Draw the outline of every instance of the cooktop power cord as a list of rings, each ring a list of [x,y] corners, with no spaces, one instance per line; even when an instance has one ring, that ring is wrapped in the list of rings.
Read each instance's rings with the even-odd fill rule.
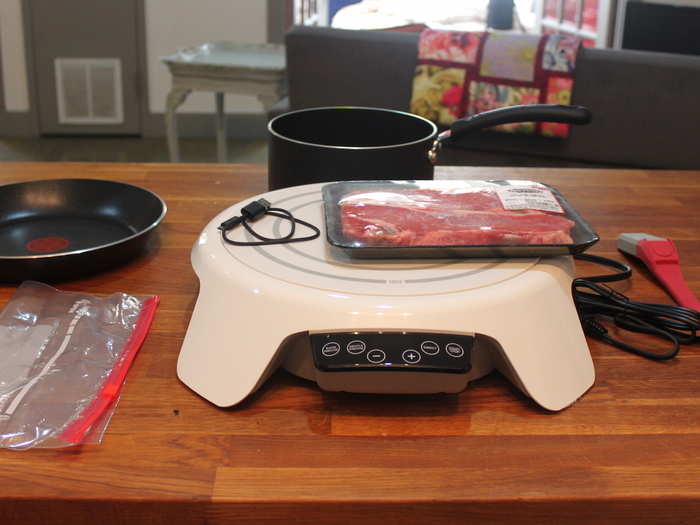
[[[293,243],[312,240],[320,236],[320,231],[315,225],[295,217],[287,209],[272,207],[266,199],[261,198],[243,207],[240,216],[235,216],[221,223],[218,228],[221,232],[222,238],[226,243],[237,246],[256,246]],[[258,220],[266,215],[274,216],[289,222],[290,226],[288,234],[275,238],[266,237],[254,231],[249,223]],[[229,238],[226,233],[241,224],[257,241],[236,241]],[[313,231],[311,235],[300,237],[294,237],[297,223]]]
[[[676,356],[682,344],[694,344],[700,341],[697,333],[700,328],[700,312],[682,306],[647,303],[634,301],[603,283],[618,281],[629,278],[632,272],[631,267],[624,263],[604,257],[587,254],[578,254],[575,258],[615,269],[617,273],[573,279],[572,294],[585,335],[598,339],[623,350],[652,360],[667,360]],[[671,348],[665,351],[646,350],[615,338],[601,321],[613,322],[617,328],[631,332],[650,334],[668,342]]]

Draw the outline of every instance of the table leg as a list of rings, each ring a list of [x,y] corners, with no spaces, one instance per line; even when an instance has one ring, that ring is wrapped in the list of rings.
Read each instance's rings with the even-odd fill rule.
[[[176,109],[185,101],[191,90],[183,88],[172,88],[167,96],[166,103],[165,122],[169,156],[171,162],[179,162],[179,153],[177,127],[175,115]]]
[[[263,110],[266,116],[270,109],[280,98],[279,96],[275,95],[257,95],[258,100],[260,101],[263,107]]]
[[[217,149],[217,158],[219,163],[223,163],[227,162],[226,131],[226,117],[224,111],[224,93],[220,92],[216,92],[216,127]]]

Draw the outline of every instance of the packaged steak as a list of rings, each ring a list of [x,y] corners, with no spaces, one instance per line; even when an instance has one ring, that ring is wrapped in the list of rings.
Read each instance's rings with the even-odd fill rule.
[[[352,256],[382,258],[407,257],[516,257],[547,256],[580,253],[600,239],[555,188],[537,182],[517,180],[495,181],[357,181],[332,183],[323,187],[323,195],[327,237],[330,244],[345,251]]]

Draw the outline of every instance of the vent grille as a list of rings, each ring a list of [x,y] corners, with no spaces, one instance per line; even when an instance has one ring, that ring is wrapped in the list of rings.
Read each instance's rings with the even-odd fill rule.
[[[54,62],[56,78],[58,117],[58,124],[94,125],[99,124],[120,124],[124,122],[123,112],[121,72],[121,60],[116,58],[85,59],[81,58],[56,58]]]

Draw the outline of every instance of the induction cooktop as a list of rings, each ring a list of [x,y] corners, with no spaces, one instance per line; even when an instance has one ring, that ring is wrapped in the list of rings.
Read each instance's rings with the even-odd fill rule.
[[[457,393],[465,389],[468,383],[497,369],[542,407],[556,412],[572,404],[593,385],[594,367],[570,294],[574,270],[572,257],[468,259],[355,259],[331,246],[325,239],[321,184],[290,187],[254,197],[223,210],[203,229],[192,250],[192,265],[200,281],[199,293],[177,364],[178,377],[195,392],[218,406],[234,406],[260,387],[279,366],[314,382],[324,390],[390,394]],[[217,226],[250,202],[262,198],[323,229],[318,239],[302,243],[261,246],[234,246],[224,243]],[[261,234],[274,237],[286,232],[287,224],[279,218],[265,217],[253,225]],[[252,240],[242,227],[228,233],[235,240]]]

